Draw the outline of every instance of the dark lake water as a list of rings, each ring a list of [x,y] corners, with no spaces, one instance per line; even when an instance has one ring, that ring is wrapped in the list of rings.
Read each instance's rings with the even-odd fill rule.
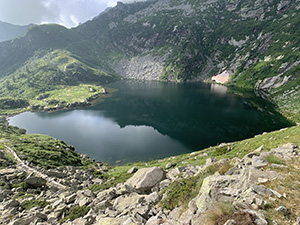
[[[152,81],[119,81],[110,86],[117,89],[111,97],[95,106],[81,109],[60,111],[51,113],[43,112],[26,112],[10,118],[10,124],[27,129],[28,133],[46,134],[62,140],[74,146],[78,152],[87,154],[98,161],[106,162],[114,164],[117,160],[122,163],[142,161],[146,161],[190,152],[221,143],[247,138],[263,132],[281,128],[287,124],[276,121],[272,115],[266,112],[262,112],[251,106],[244,98],[231,94],[226,94],[226,87],[215,85],[199,83],[178,84],[174,83],[164,83]]]

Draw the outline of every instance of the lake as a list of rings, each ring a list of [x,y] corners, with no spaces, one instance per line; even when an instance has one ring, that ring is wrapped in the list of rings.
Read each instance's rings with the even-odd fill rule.
[[[46,134],[62,140],[74,146],[78,152],[87,154],[96,160],[113,164],[152,160],[191,152],[224,142],[229,142],[244,139],[266,131],[278,129],[287,126],[282,122],[278,122],[272,114],[256,109],[245,99],[239,96],[231,94],[226,94],[227,88],[219,85],[199,83],[166,83],[154,81],[138,81],[128,80],[115,82],[109,86],[119,91],[112,92],[112,97],[108,98],[103,102],[93,107],[53,112],[26,112],[10,118],[10,124],[26,129],[28,133]]]

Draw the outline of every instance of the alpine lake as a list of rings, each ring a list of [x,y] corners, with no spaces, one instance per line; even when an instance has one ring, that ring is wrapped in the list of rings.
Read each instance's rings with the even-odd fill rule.
[[[144,81],[124,80],[110,84],[109,87],[116,90],[104,101],[94,106],[84,108],[51,112],[26,112],[10,118],[10,124],[26,129],[28,133],[45,134],[63,140],[67,143],[75,146],[77,152],[86,154],[98,161],[114,164],[123,164],[131,162],[147,161],[182,154],[188,153],[225,142],[230,142],[251,137],[258,134],[288,126],[288,122],[277,114],[269,111],[263,110],[258,106],[254,107],[250,100],[237,95],[227,93],[227,87],[214,84],[196,83],[169,83],[154,81]],[[260,103],[264,105],[264,100],[257,97]]]

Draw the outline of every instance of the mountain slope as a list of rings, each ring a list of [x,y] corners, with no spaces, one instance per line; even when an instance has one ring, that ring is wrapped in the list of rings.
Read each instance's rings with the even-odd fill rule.
[[[26,31],[31,25],[25,26],[21,26],[15,25],[0,21],[0,42],[10,40],[24,35]]]
[[[68,78],[61,79],[61,70],[54,70],[50,68],[60,67],[61,62],[44,60],[56,51],[68,55],[79,62],[81,72],[87,69],[99,74],[110,76],[112,79],[91,79],[100,83],[117,79],[118,75],[135,79],[156,79],[176,81],[210,81],[212,76],[224,72],[231,76],[229,85],[248,89],[256,89],[258,94],[273,101],[280,106],[279,110],[291,119],[300,122],[300,90],[296,83],[299,83],[300,53],[299,47],[300,1],[276,0],[272,1],[260,0],[255,1],[243,0],[226,1],[222,0],[188,0],[184,1],[170,0],[152,0],[128,4],[118,3],[116,7],[107,10],[92,20],[72,29],[67,29],[57,25],[45,25],[32,27],[24,37],[0,44],[0,75],[3,88],[7,87],[3,84],[15,79],[15,84],[19,82],[20,73],[27,67],[37,70],[40,66],[37,62],[43,61],[46,77],[60,77],[61,84],[74,85],[74,78],[71,73],[65,74]],[[0,96],[9,95],[17,96],[7,88],[1,92]],[[76,79],[79,83],[83,81],[80,77],[84,73],[79,73]],[[35,76],[28,72],[26,82]],[[296,105],[291,110],[287,105]],[[294,94],[288,94],[292,89]],[[45,86],[50,85],[46,81]]]

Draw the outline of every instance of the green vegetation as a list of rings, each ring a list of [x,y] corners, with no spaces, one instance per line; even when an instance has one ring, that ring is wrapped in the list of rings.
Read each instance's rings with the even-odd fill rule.
[[[120,167],[118,166],[114,166],[116,167],[110,167],[110,169],[109,173],[106,173],[102,174],[102,177],[106,179],[108,181],[102,184],[95,184],[89,187],[90,190],[94,192],[101,190],[109,189],[111,187],[115,186],[116,184],[124,182],[132,176],[134,175],[132,174],[128,174],[127,171],[132,167],[128,166],[124,166]],[[141,168],[140,166],[139,168]]]
[[[36,200],[25,200],[21,205],[25,210],[29,210],[35,207],[43,208],[47,206],[49,203],[43,199],[40,199]]]
[[[162,192],[166,193],[166,197],[161,200],[160,205],[164,208],[171,210],[173,210],[176,206],[181,205],[185,208],[187,208],[188,204],[199,192],[205,177],[212,175],[217,172],[224,174],[232,167],[229,163],[225,163],[221,165],[214,165],[208,166],[205,170],[201,171],[198,175],[186,178],[182,178],[174,181],[167,189]]]
[[[164,208],[172,210],[179,204],[185,206],[183,207],[187,207],[187,205],[190,201],[192,199],[198,194],[202,185],[204,178],[208,176],[213,174],[218,171],[218,167],[214,165],[215,166],[210,166],[203,171],[198,175],[194,177],[183,178],[175,181],[164,191],[166,193],[166,197],[162,200],[160,204]]]
[[[272,164],[275,163],[273,164],[278,164],[285,165],[285,164],[284,160],[283,160],[279,158],[274,155],[269,155],[263,158],[269,163]]]
[[[222,222],[219,220],[222,220],[226,222],[229,216],[231,216],[234,212],[235,210],[231,202],[217,202],[213,207],[206,212],[204,217],[205,219],[205,224],[210,225],[216,225],[222,224],[217,222]]]
[[[20,135],[17,139],[13,147],[18,154],[21,159],[24,159],[38,166],[41,166],[47,168],[55,167],[65,165],[71,165],[78,166],[82,165],[81,160],[79,154],[74,151],[74,147],[68,145],[62,141],[58,141],[58,140],[48,136],[42,135],[31,135]]]
[[[66,144],[65,142],[56,139],[45,135],[25,134],[26,130],[9,125],[7,121],[4,117],[0,117],[0,140],[3,142],[0,142],[0,148],[5,148],[4,145],[5,144],[13,148],[21,159],[26,160],[38,166],[46,168],[53,168],[53,167],[70,165],[75,166],[90,167],[95,163],[91,160],[83,160],[80,156],[80,154],[74,151],[74,147]],[[6,153],[5,157],[13,161],[14,161],[13,157]]]
[[[280,179],[272,180],[266,184],[266,187],[275,190],[280,193],[285,193],[287,197],[279,199],[276,201],[269,201],[265,208],[267,212],[266,217],[271,221],[276,220],[279,224],[289,225],[291,220],[296,221],[297,216],[299,213],[299,208],[295,207],[296,205],[300,204],[300,197],[299,199],[300,191],[300,186],[298,180],[294,178],[300,176],[299,168],[300,164],[298,160],[294,161],[289,161],[287,164],[288,168],[274,169],[276,172],[280,173]],[[280,206],[285,206],[289,211],[285,216],[277,212],[276,209]]]
[[[70,219],[72,221],[76,219],[84,216],[88,213],[91,208],[92,207],[82,206],[75,206],[71,207],[67,212],[66,215],[63,220],[59,221],[61,223],[65,222]]]

